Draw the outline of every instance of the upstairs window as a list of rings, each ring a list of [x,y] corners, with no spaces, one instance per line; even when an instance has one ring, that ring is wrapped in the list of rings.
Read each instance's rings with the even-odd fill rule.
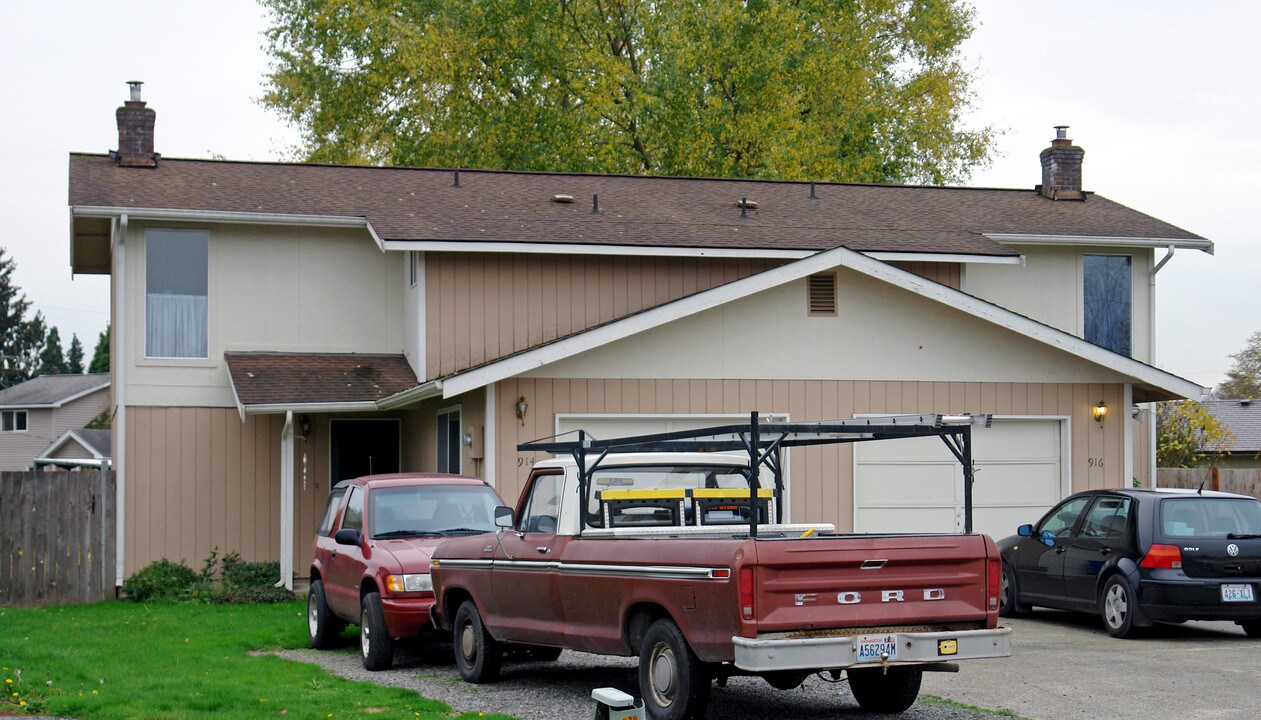
[[[150,229],[145,232],[146,327],[146,356],[158,358],[208,358],[208,232],[203,230]]]
[[[1107,255],[1084,255],[1083,260],[1083,279],[1084,339],[1091,343],[1127,357],[1131,355],[1131,338],[1132,316],[1131,304],[1132,288],[1131,257],[1127,256]]]
[[[27,411],[23,410],[13,410],[0,412],[0,431],[5,432],[27,432]]]

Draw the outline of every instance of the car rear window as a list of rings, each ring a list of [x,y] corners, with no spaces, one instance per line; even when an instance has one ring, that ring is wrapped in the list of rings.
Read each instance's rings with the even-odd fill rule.
[[[1173,538],[1205,538],[1261,534],[1261,502],[1247,498],[1198,497],[1168,498],[1161,503],[1159,525],[1163,536]]]

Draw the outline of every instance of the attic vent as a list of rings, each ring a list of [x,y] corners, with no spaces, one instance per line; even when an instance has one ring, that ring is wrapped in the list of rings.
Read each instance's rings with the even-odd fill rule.
[[[813,275],[808,277],[808,316],[833,316],[837,315],[836,276],[832,273]]]
[[[746,208],[750,210],[755,210],[759,208],[759,202],[752,200],[746,199],[734,202],[734,206],[738,208]]]
[[[560,194],[556,194],[552,196],[551,201],[555,203],[567,204],[571,204],[574,202],[574,198],[572,195]]]

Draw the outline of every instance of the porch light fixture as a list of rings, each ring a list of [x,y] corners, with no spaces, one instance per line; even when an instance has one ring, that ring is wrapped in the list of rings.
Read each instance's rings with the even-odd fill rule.
[[[299,433],[301,437],[306,438],[312,430],[312,422],[308,415],[302,415],[299,424]]]
[[[1104,401],[1101,400],[1097,405],[1092,408],[1093,417],[1096,422],[1103,423],[1105,416],[1107,415],[1108,409]]]
[[[524,421],[528,408],[528,404],[524,396],[521,396],[516,403],[515,410],[516,417],[520,420],[522,426],[524,425]]]

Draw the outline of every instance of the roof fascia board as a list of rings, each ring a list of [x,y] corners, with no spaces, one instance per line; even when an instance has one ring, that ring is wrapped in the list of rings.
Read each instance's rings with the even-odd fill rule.
[[[948,306],[1099,365],[1186,397],[1198,398],[1205,388],[1152,366],[1116,354],[1069,334],[970,295],[928,280],[880,261],[841,247],[705,291],[457,375],[447,378],[443,387],[443,397],[451,397],[502,380],[719,305],[816,273],[843,266]]]
[[[387,251],[510,253],[541,254],[704,257],[723,258],[763,258],[796,260],[814,255],[818,251],[798,250],[650,246],[608,245],[565,243],[493,242],[471,241],[430,241],[386,240],[383,247]]]
[[[443,380],[432,380],[385,398],[376,402],[377,408],[381,410],[390,410],[430,398],[442,396]]]
[[[1037,234],[1002,233],[982,233],[986,238],[1005,244],[1068,246],[1163,248],[1172,246],[1183,249],[1197,249],[1212,255],[1215,251],[1213,242],[1208,240],[1187,238],[1112,237],[1073,236]]]
[[[125,213],[133,220],[156,220],[273,225],[294,225],[323,227],[366,228],[379,248],[384,251],[384,243],[367,219],[361,216],[336,216],[281,213],[262,213],[154,208],[136,208],[101,206],[71,206],[71,217],[116,217]]]
[[[846,257],[862,257],[853,251],[841,247],[830,250],[686,297],[539,347],[445,379],[443,386],[443,397],[448,398],[502,380],[664,324],[764,290],[772,288],[843,264]]]
[[[356,402],[298,403],[242,405],[242,416],[249,414],[277,414],[290,411],[297,412],[314,412],[319,413],[342,412],[359,412],[374,411],[378,409],[378,404],[373,401]]]
[[[861,253],[867,256],[885,262],[924,262],[947,263],[1025,265],[1024,255],[998,256],[962,254],[881,252],[867,252]]]

